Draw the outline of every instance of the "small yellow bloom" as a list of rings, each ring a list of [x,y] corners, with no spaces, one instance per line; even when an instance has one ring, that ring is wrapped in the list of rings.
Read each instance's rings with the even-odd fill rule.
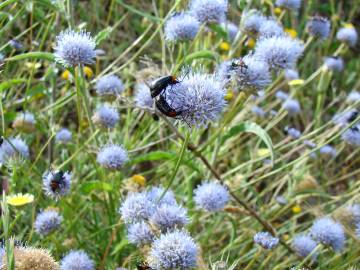
[[[145,186],[146,182],[146,178],[144,176],[137,174],[136,174],[131,177],[132,181],[136,183],[141,186]]]
[[[302,79],[294,79],[296,80],[292,80],[288,82],[288,85],[293,86],[301,85],[304,84],[305,81]]]
[[[285,32],[289,34],[290,37],[295,38],[297,37],[297,31],[294,29],[290,28],[286,28],[285,31]]]
[[[224,98],[225,98],[225,100],[229,101],[233,99],[234,95],[234,93],[231,89],[229,90],[228,90]]]
[[[26,62],[25,65],[28,69],[37,69],[41,67],[41,63],[38,63]]]
[[[290,239],[290,235],[288,234],[284,234],[283,237],[284,240],[286,241]]]
[[[343,27],[348,28],[354,28],[353,24],[349,23],[347,23],[343,25],[345,26]]]
[[[220,49],[224,51],[229,51],[230,49],[230,44],[227,42],[221,42],[219,46]]]
[[[255,43],[256,43],[254,39],[253,38],[249,38],[246,43],[246,46],[251,49],[253,49],[255,47]]]
[[[61,77],[63,80],[69,80],[71,78],[71,74],[70,71],[66,70],[62,72]]]
[[[277,6],[274,10],[275,15],[279,16],[282,12],[282,9],[278,7]]]
[[[94,74],[91,68],[86,66],[84,66],[83,70],[85,75],[88,79],[92,78]]]
[[[34,196],[30,194],[24,194],[18,193],[20,194],[12,195],[7,196],[6,201],[7,199],[7,203],[13,206],[21,206],[33,202],[34,198]]]
[[[298,214],[299,213],[303,210],[302,209],[299,205],[296,205],[292,207],[292,211],[294,214]]]
[[[269,149],[265,148],[260,148],[259,150],[258,148],[257,154],[260,158],[261,157],[269,155],[270,153]]]

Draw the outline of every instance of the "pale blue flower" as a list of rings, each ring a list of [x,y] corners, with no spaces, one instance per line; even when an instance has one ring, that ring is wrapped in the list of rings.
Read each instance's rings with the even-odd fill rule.
[[[275,93],[275,97],[280,100],[283,101],[287,100],[289,98],[289,94],[281,90],[279,90]]]
[[[300,131],[295,128],[290,128],[286,127],[285,129],[288,135],[293,139],[299,139],[301,136],[301,131]]]
[[[209,212],[214,212],[222,210],[229,201],[229,193],[227,189],[222,185],[218,183],[214,182],[204,182],[194,190],[194,199],[196,206]]]
[[[176,230],[176,231],[160,235],[160,237],[153,242],[150,252],[150,266],[154,269],[158,270],[163,269],[182,269],[182,270],[194,268],[197,266],[197,260],[198,248],[192,237],[188,233],[184,231],[180,231]]]
[[[262,118],[264,118],[266,116],[266,112],[260,107],[255,105],[251,108],[252,113],[254,113],[257,117]]]
[[[285,34],[282,25],[272,18],[268,18],[270,19],[267,19],[262,22],[258,31],[259,36],[263,38],[268,38],[276,36],[284,36]]]
[[[80,250],[72,250],[61,260],[60,265],[61,270],[95,270],[95,266],[94,261],[90,259],[90,258],[84,251]]]
[[[151,187],[146,193],[146,195],[147,199],[157,205],[164,205],[162,204],[169,205],[174,205],[178,204],[176,202],[175,196],[172,190],[167,190],[165,194],[164,193],[165,189],[161,187]]]
[[[330,157],[332,158],[336,156],[337,155],[337,151],[336,150],[333,146],[329,145],[326,145],[322,146],[319,150],[320,154],[324,157]]]
[[[255,57],[263,61],[268,63],[269,67],[275,69],[285,69],[294,67],[297,61],[302,54],[304,49],[304,45],[298,40],[292,38],[288,36],[274,36],[270,38],[260,38],[256,45],[255,50]]]
[[[173,14],[166,22],[165,25],[165,36],[166,40],[171,42],[191,40],[194,39],[198,32],[200,27],[200,22],[194,17],[184,12],[183,12]]]
[[[347,103],[355,103],[359,101],[360,101],[360,92],[354,90],[350,92],[347,97],[346,100]]]
[[[295,99],[288,99],[283,103],[282,107],[287,111],[290,116],[293,116],[299,114],[301,111],[300,103]]]
[[[137,223],[130,224],[127,231],[127,236],[130,242],[139,246],[151,243],[154,240],[155,236],[151,229],[149,225],[143,221],[141,221]]]
[[[332,57],[325,57],[324,60],[324,64],[328,69],[332,71],[341,72],[344,68],[344,62],[342,58],[340,57],[334,57],[330,56]]]
[[[219,23],[225,21],[227,11],[228,7],[228,0],[191,0],[189,8],[190,13],[202,23]]]
[[[58,199],[66,195],[70,192],[71,182],[71,180],[72,176],[70,172],[64,172],[57,170],[58,171],[53,171],[49,171],[44,173],[43,176],[43,188],[45,195],[54,199]]]
[[[63,219],[61,215],[56,211],[52,210],[47,210],[40,212],[37,216],[34,225],[35,231],[39,234],[45,236],[49,234],[59,228],[61,223]]]
[[[104,128],[114,128],[117,123],[118,123],[120,118],[119,114],[116,109],[106,105],[102,105],[95,113],[92,119],[94,122]]]
[[[141,108],[145,108],[152,109],[154,106],[154,101],[151,97],[150,91],[149,87],[145,84],[144,83],[140,83],[135,86],[136,91],[134,99],[136,106],[140,107]]]
[[[18,137],[14,138],[4,139],[1,145],[0,146],[0,163],[4,163],[8,161],[16,159],[16,160],[20,159],[20,160],[24,159],[28,159],[30,155],[28,146],[23,140]]]
[[[106,145],[101,148],[97,155],[97,162],[102,166],[105,168],[112,170],[119,170],[128,160],[128,154],[125,148],[121,145],[112,144],[110,145]]]
[[[260,12],[257,10],[251,9],[253,10],[246,11],[242,14],[241,21],[241,27],[242,31],[243,31],[250,35],[257,35],[261,26],[264,21],[266,21],[266,17]]]
[[[327,18],[319,16],[315,16],[311,18],[310,19],[307,23],[307,28],[310,34],[311,35],[320,38],[320,39],[324,39],[328,38],[331,30],[331,26],[330,22]]]
[[[119,209],[120,214],[125,223],[134,223],[149,219],[154,213],[156,209],[155,203],[149,200],[146,193],[142,192],[143,193],[135,193],[129,194],[125,200],[121,205]]]
[[[271,249],[275,248],[278,244],[279,242],[279,238],[275,237],[274,237],[268,232],[259,232],[254,235],[253,239],[255,243],[260,245],[261,246],[266,249]]]
[[[291,69],[285,69],[284,74],[285,78],[287,81],[291,81],[294,80],[299,79],[299,72],[297,70],[293,69],[289,68]]]
[[[57,133],[55,137],[56,142],[61,143],[67,144],[68,143],[72,140],[72,134],[70,130],[66,128],[61,128]]]
[[[301,6],[301,0],[276,0],[276,6],[277,6],[289,9],[294,11],[298,11]]]
[[[340,41],[345,43],[352,47],[354,47],[356,44],[358,39],[358,35],[356,29],[353,27],[344,27],[339,29],[336,35],[336,38]]]
[[[294,237],[292,245],[297,254],[301,257],[306,257],[313,252],[317,245],[317,243],[309,236],[302,234]],[[317,256],[318,256],[318,252],[314,252],[311,259],[316,260]]]
[[[224,21],[221,25],[223,29],[227,32],[229,40],[232,41],[234,41],[239,31],[239,29],[237,25],[229,21],[225,22]]]
[[[121,94],[125,89],[124,85],[121,79],[115,75],[108,75],[106,76],[100,77],[97,81],[95,86],[97,95],[104,98],[108,99],[115,98]]]
[[[96,46],[95,41],[91,36],[89,32],[81,31],[79,32],[69,29],[60,33],[56,38],[56,44],[54,48],[55,51],[54,54],[56,61],[60,63],[65,67],[81,65],[90,64],[94,63],[94,58],[96,57],[95,46]]]
[[[188,223],[187,210],[177,205],[168,205],[164,204],[156,208],[155,213],[151,216],[150,221],[150,222],[163,232],[164,232],[175,229],[175,228],[179,229],[181,228]]]
[[[343,140],[347,143],[353,146],[360,146],[360,125],[357,125],[350,128],[343,133],[342,132],[341,139]]]
[[[344,247],[345,241],[345,235],[344,230],[341,224],[336,222],[330,218],[324,217],[316,220],[312,226],[310,232],[311,237],[315,240],[325,245],[329,245],[337,252],[342,251]]]

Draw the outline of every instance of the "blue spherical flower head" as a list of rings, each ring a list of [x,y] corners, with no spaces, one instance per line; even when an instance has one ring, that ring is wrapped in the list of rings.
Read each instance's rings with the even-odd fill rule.
[[[114,99],[122,93],[125,89],[125,88],[121,79],[115,75],[108,75],[106,76],[100,77],[97,81],[95,86],[97,95],[107,100],[112,100]]]
[[[224,88],[224,82],[219,80],[215,75],[200,73],[191,73],[184,78],[182,82],[168,87],[166,90],[166,99],[168,104],[178,112],[182,112],[178,115],[178,119],[184,122],[189,126],[197,126],[195,127],[206,126],[211,121],[217,120],[227,104],[225,100],[225,96],[226,92]]]
[[[155,236],[150,227],[146,222],[142,221],[141,221],[137,223],[130,224],[128,228],[127,234],[129,241],[130,242],[139,246],[140,246],[151,243],[154,240]]]
[[[259,37],[266,38],[268,38],[276,36],[280,37],[285,35],[282,25],[278,23],[275,19],[271,18],[267,19],[266,19],[262,22],[258,31]]]
[[[324,60],[324,64],[327,69],[332,71],[335,72],[341,72],[344,68],[344,62],[342,58],[340,57],[334,57],[330,56],[332,57],[325,57]]]
[[[275,97],[280,100],[283,101],[287,100],[289,97],[289,95],[285,92],[281,90],[279,90],[275,93]]]
[[[319,150],[320,154],[325,158],[333,158],[337,155],[337,151],[336,150],[333,146],[329,145],[326,145],[322,146]]]
[[[254,36],[258,34],[261,26],[267,19],[266,18],[262,13],[257,10],[251,9],[253,10],[246,11],[242,14],[241,21],[240,26],[241,24],[241,30],[250,35]]]
[[[349,104],[358,102],[359,100],[360,102],[360,92],[354,90],[352,91],[348,94],[348,95],[346,99],[346,103],[350,103]]]
[[[85,252],[81,250],[72,250],[61,260],[60,265],[61,270],[94,270],[95,268],[95,264]]]
[[[294,116],[300,113],[301,111],[300,103],[297,100],[293,99],[288,99],[283,103],[282,107],[287,111],[290,116]]]
[[[142,192],[143,193],[134,193],[129,195],[121,205],[119,209],[120,214],[125,223],[131,223],[138,222],[149,219],[154,213],[156,208],[154,203],[149,200],[146,193]]]
[[[255,116],[259,118],[263,118],[266,117],[267,113],[260,107],[255,105],[251,108],[251,111],[254,115],[255,113]]]
[[[306,257],[313,252],[317,245],[317,243],[309,236],[301,234],[294,237],[292,245],[297,254],[301,257]],[[317,256],[318,256],[318,252],[314,252],[311,259],[316,260]]]
[[[355,120],[359,114],[359,111],[355,109],[350,109],[352,110],[348,110],[338,113],[336,113],[332,119],[332,122],[335,124],[341,126],[339,127],[344,127],[346,126]],[[358,124],[357,122],[356,124]]]
[[[261,246],[266,249],[271,249],[275,248],[278,244],[279,242],[279,238],[275,237],[274,237],[268,232],[259,232],[254,235],[253,239],[255,243],[260,245]]]
[[[151,97],[150,91],[149,87],[145,84],[143,83],[139,83],[141,84],[137,84],[135,88],[136,90],[135,96],[134,98],[136,106],[142,108],[152,109],[154,106],[154,101]]]
[[[227,11],[228,7],[228,1],[226,0],[192,0],[190,3],[189,10],[192,15],[199,21],[202,23],[220,23],[225,21]]]
[[[81,65],[90,64],[94,63],[94,58],[96,57],[95,46],[96,46],[95,41],[88,32],[83,31],[77,32],[73,30],[69,29],[60,33],[56,38],[56,42],[54,55],[57,62],[61,63],[65,67]]]
[[[38,234],[45,236],[49,234],[59,228],[63,218],[62,217],[57,211],[51,210],[45,210],[38,214],[37,216],[34,224],[35,230]]]
[[[294,67],[297,61],[302,54],[304,49],[304,45],[298,40],[292,38],[288,36],[274,36],[270,38],[260,38],[256,45],[255,50],[255,55],[258,59],[268,63],[269,67],[276,70],[279,69],[285,69]]]
[[[116,109],[114,109],[106,105],[103,105],[96,111],[92,118],[95,124],[99,125],[100,127],[107,128],[114,128],[117,123],[118,123],[120,118],[119,114]]]
[[[343,140],[347,143],[353,146],[360,146],[360,125],[357,125],[350,128],[343,133],[342,132],[341,139]]]
[[[222,185],[218,183],[214,182],[205,182],[197,187],[194,191],[194,200],[197,206],[202,209],[209,212],[214,212],[222,210],[229,201],[229,193],[227,189]]]
[[[191,40],[194,39],[198,32],[200,27],[200,23],[195,17],[183,12],[173,14],[166,22],[165,25],[165,36],[166,40],[171,42]]]
[[[151,187],[146,193],[146,195],[147,199],[151,201],[153,204],[158,205],[175,205],[177,204],[176,201],[174,193],[173,194],[172,190],[167,190],[165,194],[164,193],[165,189],[161,187]]]
[[[192,238],[187,232],[183,231],[176,230],[176,231],[163,234],[157,239],[153,243],[150,252],[150,259],[149,257],[150,267],[156,269],[189,269],[193,268],[197,266],[197,260],[198,248],[196,244]]]
[[[44,173],[43,178],[43,189],[46,195],[51,198],[56,199],[56,200],[66,195],[70,192],[71,182],[71,177],[72,177],[71,173],[67,172],[55,171],[49,171]]]
[[[238,65],[232,69],[231,73],[237,83],[237,86],[240,91],[259,91],[267,87],[271,82],[271,77],[267,63],[263,61],[259,60],[255,57],[251,55],[247,55],[239,60],[234,60],[233,64]]]
[[[70,130],[66,128],[61,128],[57,133],[55,137],[55,141],[59,143],[67,144],[68,143],[72,140],[72,134]]]
[[[284,74],[285,78],[287,81],[291,81],[294,80],[299,79],[299,74],[297,70],[293,69],[285,69]]]
[[[285,8],[290,10],[297,11],[301,6],[301,0],[276,0],[276,6]]]
[[[316,220],[311,228],[310,234],[313,239],[325,245],[331,246],[336,252],[343,250],[345,242],[345,235],[344,230],[341,224],[336,222],[330,218],[324,217]]]
[[[124,148],[124,147],[120,145],[113,144],[111,145],[106,145],[101,148],[97,155],[97,162],[102,166],[110,170],[119,170],[128,160],[128,156],[127,152]]]
[[[229,40],[232,41],[234,41],[239,31],[239,30],[238,26],[233,23],[229,21],[225,22],[224,21],[221,25],[223,29],[227,32]]]
[[[183,208],[177,205],[169,205],[163,204],[156,209],[155,213],[151,216],[150,221],[150,222],[163,232],[170,231],[168,230],[173,230],[176,228],[180,229],[181,228],[188,223],[187,211]]]
[[[336,38],[340,41],[345,43],[352,47],[354,47],[356,44],[358,39],[358,35],[355,28],[353,27],[344,27],[340,29],[339,30],[336,35]]]
[[[14,160],[18,160],[20,161],[24,159],[28,159],[30,155],[29,150],[29,148],[25,142],[21,139],[17,137],[15,138],[4,139],[1,145],[0,146],[0,163],[3,163]]]
[[[330,22],[327,18],[319,16],[315,16],[311,18],[310,19],[307,23],[307,29],[311,36],[317,37],[324,40],[324,39],[328,38],[331,30],[331,26]]]
[[[295,128],[290,128],[286,127],[285,129],[288,135],[293,139],[299,139],[301,136],[301,131],[300,131]]]

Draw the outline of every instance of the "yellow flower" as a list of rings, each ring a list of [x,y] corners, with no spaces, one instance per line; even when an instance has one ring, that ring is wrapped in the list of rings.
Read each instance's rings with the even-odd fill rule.
[[[224,51],[229,51],[230,49],[230,44],[227,42],[221,42],[219,46],[220,49]]]
[[[94,74],[91,68],[87,66],[84,66],[83,70],[85,75],[88,79],[92,78]]]
[[[283,237],[284,240],[286,241],[290,239],[290,235],[288,234],[284,234]]]
[[[344,26],[346,28],[354,28],[353,24],[349,23],[345,23]]]
[[[265,148],[260,148],[259,150],[258,148],[257,154],[260,158],[261,157],[269,155],[270,153],[269,149]]]
[[[225,98],[225,100],[229,101],[233,99],[234,95],[234,93],[231,89],[229,90],[228,90],[224,98]]]
[[[7,196],[6,201],[7,199],[7,203],[13,206],[21,206],[33,202],[34,198],[35,197],[31,194],[27,194],[17,193],[19,194]]]
[[[279,16],[281,14],[282,10],[282,9],[278,7],[274,9],[274,11],[275,15]]]
[[[295,38],[297,37],[297,31],[294,29],[290,28],[286,28],[285,31],[285,32],[289,34],[290,37]]]
[[[69,80],[71,78],[71,74],[70,71],[66,70],[62,72],[61,77],[63,80]]]
[[[146,182],[146,178],[144,176],[137,174],[136,174],[131,177],[132,181],[136,183],[141,186],[145,186]]]
[[[251,49],[253,49],[255,46],[255,40],[253,38],[249,38],[246,43],[246,46]]]
[[[299,205],[296,205],[292,207],[292,211],[294,214],[298,214],[299,213],[303,210],[302,209]]]
[[[29,69],[39,69],[41,67],[41,63],[35,63],[29,62],[25,62],[25,66]]]
[[[296,80],[292,80],[287,83],[291,86],[301,85],[304,84],[304,80],[300,79],[294,79]]]

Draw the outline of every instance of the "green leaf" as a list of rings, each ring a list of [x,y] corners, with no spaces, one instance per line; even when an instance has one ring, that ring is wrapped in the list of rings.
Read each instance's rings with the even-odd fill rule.
[[[110,255],[114,256],[115,254],[119,254],[123,248],[127,246],[129,243],[127,239],[125,238],[121,240],[120,243],[117,244],[114,248],[111,254]]]
[[[110,35],[113,29],[112,27],[108,27],[98,33],[95,37],[95,41],[96,45],[98,45],[104,40],[108,38],[109,38]]]
[[[271,138],[270,137],[265,130],[255,123],[249,122],[245,122],[232,127],[222,138],[222,143],[223,143],[230,138],[242,132],[247,132],[252,133],[258,136],[266,145],[270,152],[272,163],[274,162],[274,150]]]
[[[89,181],[91,182],[86,182],[81,185],[80,189],[83,193],[87,193],[88,194],[95,190],[110,191],[112,191],[113,188],[112,187],[109,183],[106,183],[98,181]]]
[[[152,152],[141,155],[133,159],[128,163],[133,164],[135,164],[147,161],[169,160],[174,159],[175,155],[176,156],[174,153],[161,151],[154,151],[156,152]]]
[[[5,61],[17,61],[21,60],[32,59],[47,60],[52,62],[55,61],[55,58],[53,54],[52,53],[42,52],[30,52],[22,54],[21,54],[5,59]]]
[[[207,50],[203,50],[201,51],[200,51],[192,53],[185,57],[185,62],[189,63],[196,59],[205,59],[216,60],[217,57],[215,53],[211,51]]]

